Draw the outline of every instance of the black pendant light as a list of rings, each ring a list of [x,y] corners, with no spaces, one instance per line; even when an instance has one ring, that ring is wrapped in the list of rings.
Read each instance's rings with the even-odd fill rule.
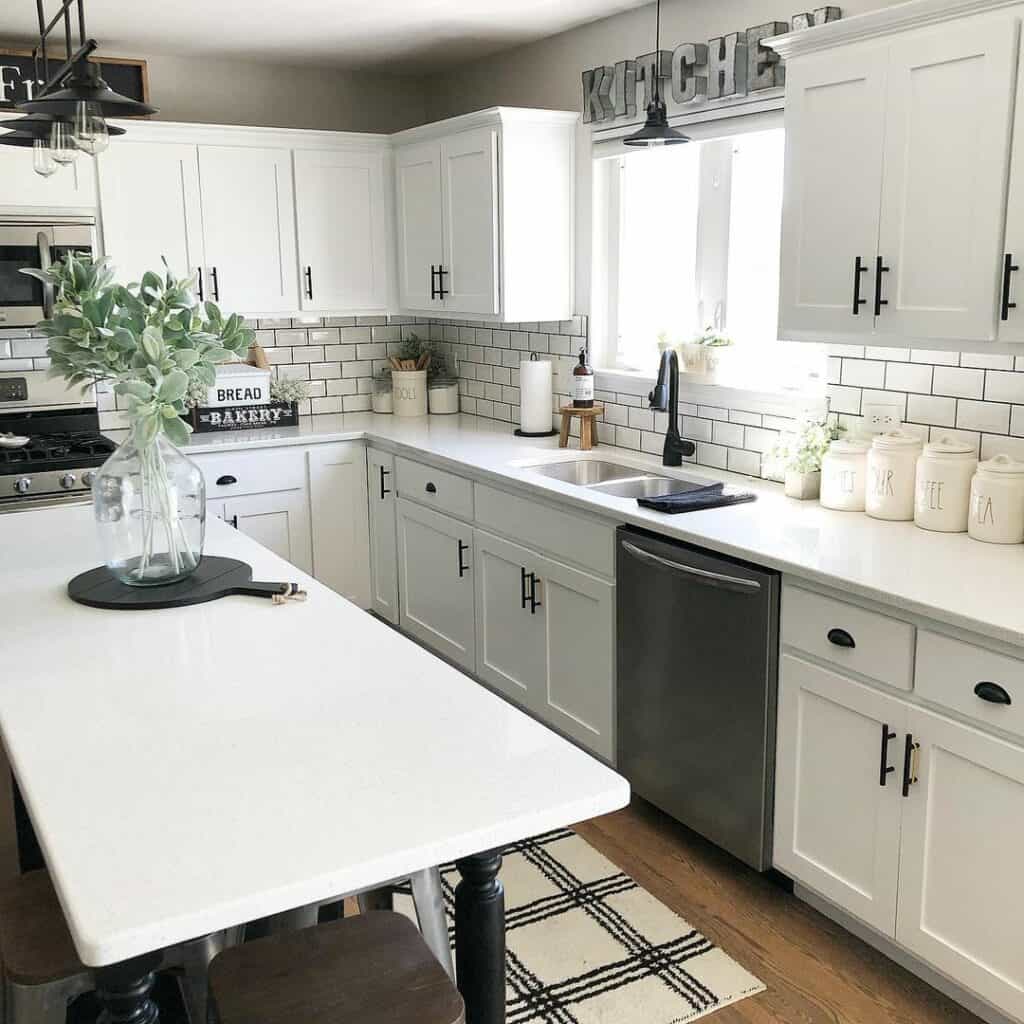
[[[103,118],[141,116],[156,113],[156,108],[113,91],[102,78],[94,62],[81,61],[63,87],[48,91],[18,105],[17,109],[24,112],[74,117],[81,104],[93,105]]]
[[[689,142],[689,138],[671,127],[668,122],[666,105],[660,93],[660,80],[657,73],[660,54],[660,4],[661,0],[657,0],[656,13],[656,31],[655,70],[648,88],[653,88],[647,107],[645,124],[642,128],[623,139],[624,145],[636,147],[657,147],[665,145],[674,145]]]
[[[10,132],[6,133],[0,133],[0,145],[7,146],[25,148],[31,148],[36,140],[35,136],[30,135],[19,132]]]
[[[53,124],[56,120],[66,120],[70,122],[70,118],[61,118],[48,114],[29,114],[21,117],[0,120],[0,128],[9,129],[19,134],[26,134],[42,138],[50,138]],[[109,125],[108,130],[109,136],[121,136],[126,134],[126,130],[117,126]]]

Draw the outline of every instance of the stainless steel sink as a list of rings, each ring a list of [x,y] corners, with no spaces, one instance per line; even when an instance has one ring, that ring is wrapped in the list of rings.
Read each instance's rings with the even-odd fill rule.
[[[637,478],[611,482],[603,484],[592,485],[589,489],[599,493],[628,498],[652,497],[698,489],[708,485],[685,480],[655,476],[645,476]]]
[[[533,471],[547,477],[579,486],[591,486],[611,481],[634,478],[645,475],[642,469],[614,463],[595,460],[573,460],[528,467]]]

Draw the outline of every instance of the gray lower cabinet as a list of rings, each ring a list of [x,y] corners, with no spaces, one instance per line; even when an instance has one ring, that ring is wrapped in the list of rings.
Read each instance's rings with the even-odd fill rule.
[[[399,497],[396,518],[398,546],[400,625],[402,629],[450,660],[471,672],[476,669],[472,527],[458,520]]]
[[[479,678],[533,714],[608,761],[614,759],[614,585],[479,529],[474,531],[476,591],[477,648],[476,671]]]
[[[367,449],[367,490],[369,514],[370,574],[370,607],[379,616],[396,625],[399,621],[398,553],[397,548],[394,455],[372,449]]]

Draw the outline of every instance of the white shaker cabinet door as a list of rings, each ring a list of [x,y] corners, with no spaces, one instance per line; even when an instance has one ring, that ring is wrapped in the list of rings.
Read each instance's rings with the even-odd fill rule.
[[[398,585],[398,566],[394,477],[394,455],[371,449],[367,451],[367,482],[369,517],[371,607],[378,615],[396,625],[399,621]]]
[[[1014,1019],[1024,1019],[1024,960],[1021,938],[1024,915],[1024,888],[1020,885],[1024,830],[1024,749],[927,711],[910,709],[907,728],[920,747],[917,779],[904,802],[897,925],[897,941],[944,973],[988,1000]]]
[[[783,655],[780,664],[773,865],[892,938],[895,932],[900,843],[902,752],[908,706],[898,700],[790,655]],[[896,769],[881,776],[883,765]]]
[[[290,490],[235,497],[224,500],[222,518],[231,525],[306,573],[313,573],[310,532],[310,513],[306,493],[301,490]]]
[[[436,272],[445,259],[442,229],[441,168],[441,146],[436,142],[400,147],[396,153],[396,208],[399,287],[400,304],[404,309],[443,310],[443,302],[437,297],[439,277]]]
[[[63,208],[75,208],[90,212],[96,208],[96,183],[93,159],[81,154],[72,164],[60,168],[51,176],[45,178],[35,173],[33,166],[33,153],[31,148],[0,146],[0,207],[13,212],[43,210],[52,213]],[[5,108],[8,117],[16,116],[16,111]]]
[[[779,318],[779,337],[785,339],[805,331],[871,332],[873,324],[873,267],[877,250],[885,113],[886,50],[884,46],[854,46],[795,62],[787,72],[785,128],[786,142]]]
[[[198,147],[206,261],[206,296],[218,302],[226,312],[246,314],[294,312],[298,307],[294,198],[290,150],[204,145]]]
[[[882,209],[878,255],[885,270],[877,275],[883,301],[874,327],[878,333],[913,338],[992,340],[995,335],[1010,145],[1011,115],[1017,62],[1019,29],[1016,12],[969,18],[896,37],[890,45]]]
[[[384,309],[387,305],[387,215],[384,186],[384,156],[380,152],[333,150],[296,150],[294,154],[296,210],[302,310],[308,311],[363,312]]]
[[[119,139],[97,159],[104,253],[116,268],[118,281],[139,281],[145,271],[163,272],[162,259],[166,259],[172,273],[179,278],[201,273],[204,263],[198,156],[197,146],[187,144],[140,142]]]
[[[444,224],[444,286],[447,291],[444,301],[445,308],[452,311],[493,315],[499,313],[499,242],[498,134],[496,129],[484,128],[455,134],[442,142],[441,153]]]
[[[472,672],[475,668],[474,582],[472,560],[472,529],[469,525],[400,498],[397,503],[400,615],[401,628],[453,662]]]
[[[1024,65],[1024,51],[1018,60],[1017,83],[1012,134],[1012,151],[1006,210],[1006,219],[1002,274],[1000,282],[998,340],[1005,342],[1024,342]]]
[[[366,451],[360,441],[313,446],[308,453],[313,565],[313,574],[317,579],[360,607],[370,607],[369,535],[368,521]]]

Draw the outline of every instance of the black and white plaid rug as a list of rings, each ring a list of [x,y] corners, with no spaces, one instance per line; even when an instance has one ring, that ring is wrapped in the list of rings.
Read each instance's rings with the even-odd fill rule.
[[[565,828],[518,843],[506,851],[500,876],[505,888],[507,941],[507,1024],[680,1024],[698,1019],[726,1005],[764,990],[763,984],[573,832]],[[451,921],[458,874],[451,864],[442,871],[446,907]],[[398,897],[395,908],[412,915],[411,899]]]

